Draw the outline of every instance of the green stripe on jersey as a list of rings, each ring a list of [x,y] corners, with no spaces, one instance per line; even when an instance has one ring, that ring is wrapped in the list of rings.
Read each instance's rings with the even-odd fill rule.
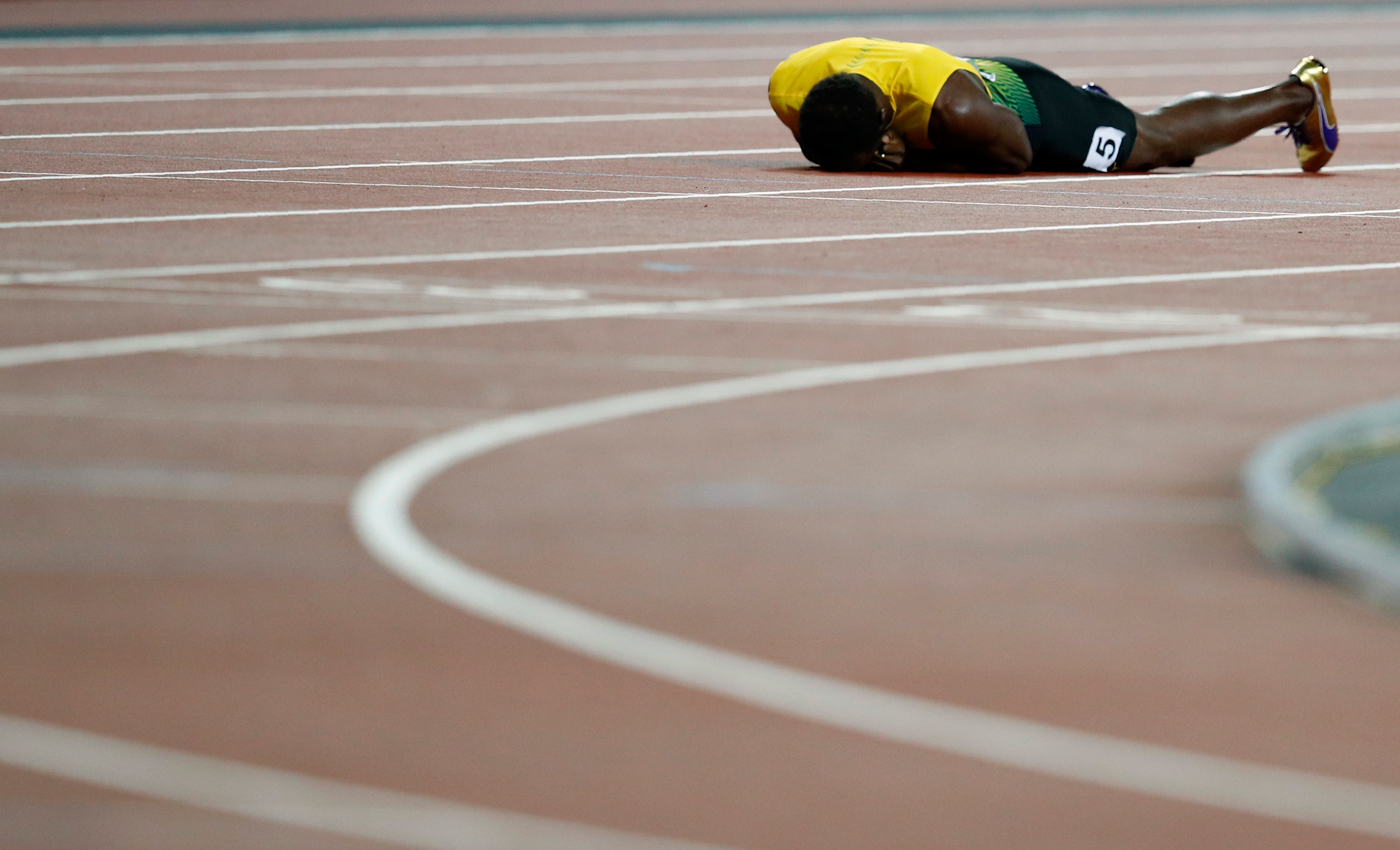
[[[990,90],[993,101],[1012,109],[1026,125],[1040,125],[1040,118],[1036,104],[1027,86],[1017,73],[1005,64],[990,59],[972,58],[967,60],[976,67]]]

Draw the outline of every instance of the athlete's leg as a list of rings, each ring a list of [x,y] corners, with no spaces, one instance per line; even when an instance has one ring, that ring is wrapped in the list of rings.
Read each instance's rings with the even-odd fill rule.
[[[1190,95],[1136,118],[1137,140],[1124,170],[1145,170],[1179,163],[1241,141],[1262,129],[1275,124],[1296,124],[1309,114],[1314,102],[1314,90],[1291,76],[1287,81],[1274,86],[1222,95],[1200,92]]]

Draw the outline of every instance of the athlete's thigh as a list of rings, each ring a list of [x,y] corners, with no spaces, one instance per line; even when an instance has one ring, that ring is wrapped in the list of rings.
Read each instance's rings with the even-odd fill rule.
[[[1038,123],[1026,123],[1036,153],[1031,168],[1038,171],[1079,172],[1090,170],[1115,171],[1129,168],[1138,138],[1137,115],[1130,109],[1107,95],[1077,87],[1042,66],[1019,59],[998,57],[995,61],[1001,63],[1023,81],[1035,103]]]

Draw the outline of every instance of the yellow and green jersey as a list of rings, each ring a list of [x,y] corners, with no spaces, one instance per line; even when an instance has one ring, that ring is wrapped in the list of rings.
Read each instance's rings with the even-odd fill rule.
[[[770,103],[776,114],[795,136],[799,135],[798,114],[803,102],[813,86],[827,77],[842,73],[858,74],[875,82],[890,99],[895,111],[892,128],[901,133],[912,147],[931,148],[927,133],[932,106],[947,79],[957,70],[978,71],[971,63],[928,45],[864,38],[848,38],[817,45],[795,53],[779,65],[770,79],[769,94]]]

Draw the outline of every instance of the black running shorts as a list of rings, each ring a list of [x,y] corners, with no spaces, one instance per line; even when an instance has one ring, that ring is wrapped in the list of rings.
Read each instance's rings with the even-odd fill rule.
[[[993,100],[1015,110],[1026,126],[1033,152],[1033,160],[1029,170],[1058,172],[1115,171],[1126,165],[1137,136],[1135,115],[1130,109],[1109,96],[1077,87],[1042,66],[1015,58],[970,59],[991,88]]]

